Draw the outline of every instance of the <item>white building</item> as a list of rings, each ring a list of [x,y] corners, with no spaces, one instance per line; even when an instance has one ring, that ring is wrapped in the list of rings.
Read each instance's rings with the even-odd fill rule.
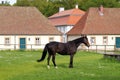
[[[66,33],[72,29],[75,24],[80,20],[78,19],[82,19],[81,18],[85,13],[85,12],[79,9],[78,10],[78,5],[75,5],[77,6],[73,9],[68,10],[64,10],[64,7],[60,7],[59,12],[53,15],[48,18],[53,25],[55,25],[55,26],[59,31],[63,33],[63,40],[61,41],[66,42],[67,42],[67,37]]]
[[[16,0],[0,0],[0,4],[10,3],[8,4],[12,5],[14,4],[18,1]]]
[[[102,50],[106,48],[108,50],[112,50],[120,48],[120,14],[119,16],[120,12],[120,8],[103,8],[103,6],[99,7],[101,8],[90,8],[83,17],[79,21],[70,32],[66,33],[68,34],[68,40],[70,40],[74,38],[80,37],[82,33],[83,34],[86,34],[88,37],[89,41],[91,45],[92,46],[88,49],[96,49],[97,46],[97,49],[101,49]]]
[[[55,27],[51,25],[49,21],[34,7],[2,7],[1,5],[0,10],[0,49],[42,49],[45,45],[46,44],[51,41],[61,41],[61,34]]]

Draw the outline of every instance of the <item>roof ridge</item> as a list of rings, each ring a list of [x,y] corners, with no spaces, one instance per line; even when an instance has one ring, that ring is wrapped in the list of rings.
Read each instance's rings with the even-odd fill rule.
[[[0,6],[0,7],[5,8],[3,7],[10,8],[37,8],[33,6]]]
[[[68,14],[62,14],[62,13],[65,13],[65,12],[72,11],[73,9],[65,10],[66,11],[58,12],[53,15],[47,18],[57,18],[57,17],[67,16],[70,15],[71,13]],[[56,14],[57,16],[55,16]],[[59,14],[60,14],[60,15]],[[62,15],[61,14],[62,14]],[[58,16],[59,15],[59,16]],[[54,16],[55,16],[55,17]]]

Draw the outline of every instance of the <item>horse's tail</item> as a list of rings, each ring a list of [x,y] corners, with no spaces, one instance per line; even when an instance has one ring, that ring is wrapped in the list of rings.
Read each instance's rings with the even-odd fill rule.
[[[47,52],[47,44],[46,44],[42,54],[42,56],[40,60],[37,60],[37,62],[40,62],[44,60],[46,56]]]

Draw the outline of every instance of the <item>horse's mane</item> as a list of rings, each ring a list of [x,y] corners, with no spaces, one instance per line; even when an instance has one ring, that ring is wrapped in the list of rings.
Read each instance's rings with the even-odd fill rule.
[[[78,38],[67,42],[77,42],[77,43],[81,41],[83,37]]]
[[[69,41],[65,42],[65,43],[69,43],[74,42],[76,44],[81,42],[83,37],[82,37]],[[61,42],[53,41],[50,43],[63,43],[64,44],[64,42]]]

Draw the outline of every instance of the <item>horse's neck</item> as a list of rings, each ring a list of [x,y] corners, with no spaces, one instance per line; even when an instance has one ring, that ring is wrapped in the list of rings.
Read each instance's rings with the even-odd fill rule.
[[[76,44],[77,49],[81,43],[82,42],[80,42]]]
[[[73,40],[73,41],[75,44],[77,48],[78,48],[78,47],[82,42],[82,38],[78,38],[80,39]]]

